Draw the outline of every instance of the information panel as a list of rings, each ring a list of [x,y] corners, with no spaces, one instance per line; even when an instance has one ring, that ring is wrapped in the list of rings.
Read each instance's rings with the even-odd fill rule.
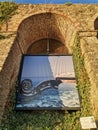
[[[80,104],[78,91],[76,87],[76,79],[74,70],[73,59],[71,55],[54,55],[56,56],[50,55],[34,55],[30,56],[26,55],[24,56],[23,56],[20,74],[19,83],[17,90],[17,97],[16,106],[16,110],[41,110],[45,109],[45,110],[49,109],[58,110],[76,110],[80,109]]]

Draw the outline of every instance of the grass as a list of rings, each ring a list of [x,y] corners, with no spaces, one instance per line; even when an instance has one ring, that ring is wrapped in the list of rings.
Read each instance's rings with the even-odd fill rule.
[[[77,87],[79,91],[80,95],[81,105],[81,110],[79,111],[67,112],[69,111],[30,111],[26,112],[26,111],[17,112],[14,110],[15,106],[15,86],[11,91],[8,100],[6,104],[5,112],[3,118],[1,128],[0,130],[81,130],[81,126],[79,120],[81,116],[88,116],[92,115],[91,110],[90,97],[89,99],[90,93],[90,84],[88,76],[84,67],[84,62],[81,52],[79,44],[79,38],[77,37],[75,41],[75,46],[73,50],[73,54],[75,67],[76,75],[78,79],[78,82]]]

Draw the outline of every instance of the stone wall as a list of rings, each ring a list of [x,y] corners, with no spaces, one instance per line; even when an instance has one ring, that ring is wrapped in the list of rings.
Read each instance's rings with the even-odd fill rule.
[[[85,67],[89,77],[91,85],[91,91],[90,89],[91,94],[91,98],[93,109],[94,114],[97,119],[98,117],[98,86],[97,88],[98,82],[98,40],[97,38],[93,36],[94,37],[82,37],[80,38],[80,42],[82,54],[84,58],[85,63]]]
[[[0,120],[2,117],[6,101],[8,97],[10,90],[13,85],[13,83],[15,83],[17,75],[18,75],[18,71],[20,66],[21,56],[22,56],[19,46],[16,41],[14,41],[16,35],[12,36],[14,37],[10,37],[10,39],[0,40],[0,61],[1,61],[0,63],[3,63],[2,68],[0,71],[0,100],[1,98],[0,103]],[[2,45],[2,49],[1,47]]]
[[[2,117],[3,111],[6,101],[8,95],[11,87],[16,78],[18,74],[20,63],[21,58],[22,54],[27,54],[29,51],[31,46],[37,41],[48,38],[50,39],[54,39],[62,43],[65,47],[67,51],[67,54],[72,52],[73,48],[74,40],[76,36],[77,32],[81,32],[79,34],[81,38],[81,41],[80,41],[82,53],[84,57],[85,63],[85,67],[87,71],[90,78],[91,84],[92,90],[91,88],[92,102],[94,107],[95,113],[98,111],[98,105],[97,107],[98,101],[97,103],[98,96],[97,92],[98,92],[97,88],[98,78],[98,71],[97,66],[98,56],[97,49],[98,51],[97,41],[97,37],[96,39],[97,33],[93,31],[95,30],[97,26],[97,22],[95,20],[97,19],[98,15],[98,5],[77,5],[79,4],[67,6],[68,5],[34,5],[28,4],[30,5],[19,5],[17,12],[10,20],[8,24],[8,31],[10,34],[10,31],[16,32],[18,33],[10,36],[10,37],[3,40],[0,40],[0,93],[0,99],[2,99],[2,101],[0,101],[0,118]],[[2,27],[2,31],[5,31],[5,23]],[[63,51],[60,47],[58,52],[62,53],[61,52]],[[34,49],[31,49],[32,53],[34,53]],[[52,43],[53,48],[55,48]],[[64,53],[66,53],[65,49]],[[96,103],[93,102],[95,101]]]

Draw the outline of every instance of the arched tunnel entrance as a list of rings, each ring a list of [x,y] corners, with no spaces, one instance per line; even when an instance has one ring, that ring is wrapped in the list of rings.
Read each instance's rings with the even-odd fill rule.
[[[53,39],[46,38],[48,39],[42,39],[31,44],[32,45],[28,48],[27,53],[27,54],[31,54],[29,55],[34,54],[68,54],[68,50],[65,46],[64,44],[57,40]]]
[[[44,12],[42,13],[33,15],[24,19],[21,22],[18,28],[17,33],[17,34],[10,47],[8,55],[2,69],[1,73],[2,77],[0,77],[0,81],[2,84],[2,94],[0,98],[4,97],[4,105],[2,105],[2,109],[4,107],[6,100],[8,97],[8,95],[13,84],[17,78],[19,71],[21,60],[23,55],[26,54],[47,54],[47,52],[51,54],[51,53],[56,54],[72,54],[72,49],[78,28],[77,30],[77,23],[73,23],[71,19],[67,16],[64,16],[61,11],[61,14],[54,12]],[[5,92],[6,89],[6,94]]]
[[[17,36],[16,41],[18,38],[18,43],[21,47],[23,54],[43,54],[48,52],[46,50],[47,46],[47,42],[49,45],[49,53],[53,53],[64,54],[72,53],[72,47],[74,39],[77,29],[70,19],[59,14],[48,12],[44,12],[46,13],[37,14],[29,17],[23,20],[19,26],[17,33]]]

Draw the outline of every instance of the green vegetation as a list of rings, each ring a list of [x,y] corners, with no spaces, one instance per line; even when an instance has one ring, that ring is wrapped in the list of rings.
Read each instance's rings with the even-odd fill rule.
[[[73,50],[74,61],[77,79],[78,79],[78,83],[77,87],[79,91],[81,102],[81,108],[82,106],[81,111],[81,116],[88,116],[91,112],[91,105],[89,95],[90,97],[90,84],[89,79],[84,66],[84,57],[83,59],[80,47],[80,40],[78,34],[77,35],[77,36],[75,40],[75,46]]]
[[[15,10],[16,10],[18,6],[13,2],[0,2],[0,29],[2,25],[5,21],[6,25],[6,33],[8,30],[8,21],[15,12]]]
[[[11,37],[17,33],[15,32],[12,32],[8,33],[1,33],[0,36],[0,40],[6,39]]]
[[[5,36],[0,34],[0,40],[3,39],[7,38]]]
[[[89,94],[90,88],[90,86],[89,79],[86,72],[84,67],[84,63],[79,44],[79,38],[77,37],[75,41],[75,46],[73,52],[74,60],[76,75],[78,79],[78,82],[77,87],[79,91],[80,95],[81,105],[81,110],[79,111],[74,111],[70,112],[66,111],[28,111],[30,112],[23,111],[17,112],[14,110],[15,106],[15,90],[14,86],[12,90],[11,90],[9,98],[6,104],[5,113],[3,117],[2,125],[0,130],[81,130],[81,126],[79,120],[81,116],[88,116],[92,115],[91,110],[90,97],[89,99],[90,93]]]
[[[71,2],[66,2],[65,5],[70,6],[74,3]]]

